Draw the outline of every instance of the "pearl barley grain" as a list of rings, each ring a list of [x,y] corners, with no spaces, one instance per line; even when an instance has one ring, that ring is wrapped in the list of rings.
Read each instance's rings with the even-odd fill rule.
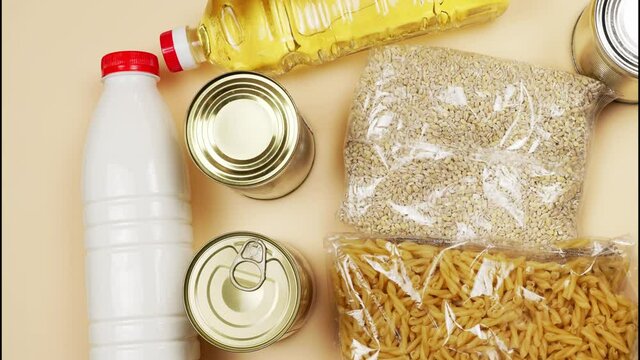
[[[609,90],[599,81],[570,73],[448,49],[404,46],[392,46],[373,51],[369,63],[361,77],[352,106],[344,154],[347,180],[347,191],[339,214],[341,219],[362,231],[391,235],[416,235],[452,239],[479,237],[495,239],[518,239],[527,244],[545,246],[554,241],[576,236],[576,219],[579,208],[588,146],[595,114],[611,99]]]

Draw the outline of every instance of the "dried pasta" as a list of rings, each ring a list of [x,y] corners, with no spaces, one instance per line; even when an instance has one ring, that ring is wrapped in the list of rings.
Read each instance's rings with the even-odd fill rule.
[[[429,240],[360,238],[349,235],[340,235],[329,240],[332,263],[330,269],[338,315],[340,351],[344,360],[423,359],[632,359],[637,357],[638,309],[635,301],[620,293],[630,269],[626,257],[614,248],[578,240],[559,252],[542,252],[528,253],[522,250],[488,248],[469,242],[450,244]]]

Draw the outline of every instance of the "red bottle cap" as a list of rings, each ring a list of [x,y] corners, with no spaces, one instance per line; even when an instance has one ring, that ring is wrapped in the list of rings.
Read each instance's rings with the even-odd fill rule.
[[[115,72],[132,71],[144,72],[159,76],[159,65],[157,57],[153,54],[141,51],[119,51],[104,55],[101,61],[102,76],[104,77]]]
[[[172,72],[177,72],[192,69],[198,67],[198,62],[192,53],[191,44],[188,35],[188,28],[183,26],[165,32],[160,35],[160,43],[164,59],[168,69]]]
[[[173,36],[173,30],[163,32],[160,36],[160,43],[163,57],[165,61],[167,68],[172,72],[179,72],[184,70],[181,65],[174,45]]]

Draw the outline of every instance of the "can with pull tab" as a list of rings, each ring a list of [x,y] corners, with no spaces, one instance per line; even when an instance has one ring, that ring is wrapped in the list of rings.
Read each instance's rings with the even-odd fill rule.
[[[259,234],[247,232],[235,232],[218,237],[205,246],[194,258],[186,275],[184,292],[186,312],[192,324],[202,338],[218,348],[233,352],[249,352],[264,348],[296,332],[306,322],[314,296],[313,277],[306,261],[298,252],[281,243]]]

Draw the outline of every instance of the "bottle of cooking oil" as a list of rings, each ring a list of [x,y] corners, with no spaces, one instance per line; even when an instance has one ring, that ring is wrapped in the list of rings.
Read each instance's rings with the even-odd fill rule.
[[[507,8],[509,0],[209,0],[200,24],[196,28],[184,27],[165,32],[160,37],[163,55],[168,68],[175,72],[193,68],[206,61],[219,65],[229,70],[254,70],[272,74],[283,73],[300,64],[314,65],[330,61],[342,56],[376,45],[404,38],[490,20],[502,14]]]

